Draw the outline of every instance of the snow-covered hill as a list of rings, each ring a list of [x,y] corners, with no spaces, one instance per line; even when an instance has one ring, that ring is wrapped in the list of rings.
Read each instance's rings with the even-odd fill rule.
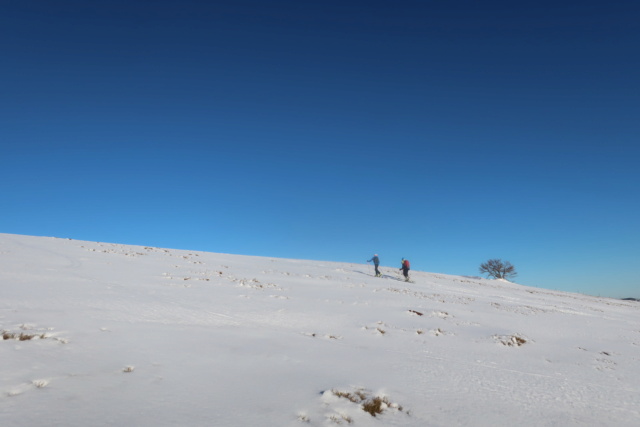
[[[370,265],[250,257],[58,239],[0,234],[0,378],[0,426],[337,426],[635,426],[640,425],[640,307],[639,303],[538,289],[505,282],[413,271],[413,283],[400,282],[395,268],[383,268],[384,278],[373,278]]]

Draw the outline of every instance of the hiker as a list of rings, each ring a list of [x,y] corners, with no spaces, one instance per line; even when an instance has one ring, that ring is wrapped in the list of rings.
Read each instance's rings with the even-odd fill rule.
[[[375,277],[381,277],[381,274],[378,268],[379,266],[379,261],[378,254],[374,254],[374,256],[369,260],[366,262],[371,262],[373,261],[375,268]]]
[[[409,281],[409,275],[410,265],[409,261],[403,258],[402,259],[402,265],[400,269],[402,271],[405,278],[405,281]]]

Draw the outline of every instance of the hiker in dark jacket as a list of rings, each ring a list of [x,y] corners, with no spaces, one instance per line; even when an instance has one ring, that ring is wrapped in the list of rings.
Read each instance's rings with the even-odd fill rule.
[[[409,261],[403,258],[402,259],[402,265],[400,269],[402,271],[405,278],[405,281],[409,281],[409,275],[410,265]]]
[[[375,277],[381,277],[381,274],[378,268],[379,266],[379,259],[377,254],[373,254],[375,255],[369,260],[366,262],[371,262],[373,261],[375,268]]]

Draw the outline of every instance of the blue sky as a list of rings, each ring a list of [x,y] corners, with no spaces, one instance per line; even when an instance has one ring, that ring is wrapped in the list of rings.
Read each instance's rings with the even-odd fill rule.
[[[640,26],[640,4],[634,1],[484,1],[377,1],[361,2],[329,1],[113,1],[101,2],[33,0],[4,5],[0,20],[0,150],[1,232],[251,255],[353,262],[363,262],[378,252],[384,266],[399,267],[401,256],[410,259],[415,270],[477,276],[479,264],[493,257],[511,261],[519,272],[516,282],[533,286],[614,297],[640,297],[640,167]]]

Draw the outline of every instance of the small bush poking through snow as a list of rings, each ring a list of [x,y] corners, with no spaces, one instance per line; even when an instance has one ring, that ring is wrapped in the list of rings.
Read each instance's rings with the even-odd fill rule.
[[[362,405],[362,409],[367,412],[374,417],[379,414],[380,414],[391,405],[391,404],[386,397],[380,397],[376,396],[366,401]]]
[[[390,402],[386,396],[375,396],[362,389],[359,389],[353,392],[347,392],[336,390],[331,390],[331,393],[338,397],[346,399],[354,403],[359,404],[361,409],[366,412],[375,417],[391,407],[399,411],[403,411],[403,407],[395,403]]]
[[[525,338],[515,335],[511,335],[509,336],[494,336],[494,339],[500,343],[506,346],[513,347],[518,347],[523,345],[528,342]]]

